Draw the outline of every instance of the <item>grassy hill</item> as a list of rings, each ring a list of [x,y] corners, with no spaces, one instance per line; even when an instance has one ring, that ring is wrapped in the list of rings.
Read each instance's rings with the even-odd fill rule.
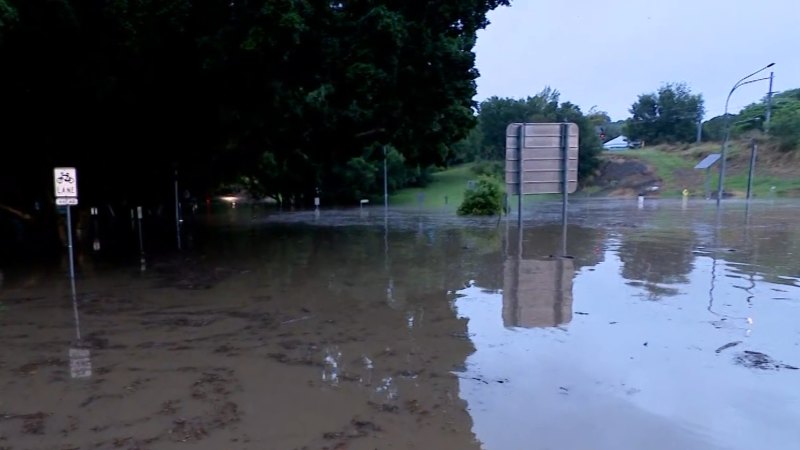
[[[442,208],[455,211],[462,202],[469,180],[478,180],[478,175],[472,171],[475,164],[469,163],[452,167],[440,172],[433,174],[431,182],[424,188],[409,188],[401,190],[390,196],[390,205],[396,207],[407,207]],[[525,204],[562,198],[557,195],[538,195],[534,196],[526,196],[524,200]],[[423,193],[421,206],[419,193]],[[502,184],[502,180],[497,181]]]
[[[424,188],[410,188],[401,190],[390,196],[390,205],[395,206],[420,206],[418,194],[422,193],[422,206],[430,208],[435,207],[446,207],[456,209],[461,203],[469,180],[473,180],[477,178],[472,170],[473,163],[453,167],[441,172],[433,174],[431,182]]]
[[[660,180],[661,196],[680,196],[683,189],[688,189],[693,196],[703,196],[705,191],[705,172],[692,168],[707,155],[720,152],[720,143],[704,143],[699,145],[662,145],[643,149],[603,153],[603,159],[623,159],[639,161],[650,168]],[[461,204],[468,181],[478,179],[472,170],[474,163],[453,167],[433,175],[431,183],[424,188],[412,188],[400,190],[389,198],[391,206],[456,209]],[[761,143],[759,149],[753,187],[756,198],[770,196],[770,189],[773,185],[777,196],[800,196],[800,151],[790,152],[780,152],[775,145]],[[730,142],[725,190],[739,197],[745,197],[750,153],[749,140]],[[557,199],[558,195],[526,196],[525,203]],[[576,195],[602,195],[603,191],[594,186],[588,186]],[[716,192],[718,169],[715,165],[711,172],[711,191]],[[423,200],[420,205],[420,192]]]
[[[662,181],[661,190],[663,195],[679,195],[685,187],[694,195],[701,195],[704,191],[705,171],[692,169],[696,164],[709,154],[721,152],[721,143],[705,143],[697,145],[662,145],[640,150],[630,150],[603,154],[603,158],[617,158],[638,160],[650,166]],[[776,195],[787,196],[800,196],[800,154],[796,152],[780,152],[774,144],[760,143],[755,169],[753,188],[755,196],[767,196],[774,185]],[[730,142],[728,150],[728,161],[725,185],[726,191],[741,197],[745,196],[750,153],[750,140]],[[711,170],[712,190],[716,190],[718,173],[718,166]]]

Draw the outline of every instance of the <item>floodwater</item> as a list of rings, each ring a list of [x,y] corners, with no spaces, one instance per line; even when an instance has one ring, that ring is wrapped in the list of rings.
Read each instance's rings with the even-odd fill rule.
[[[100,264],[89,252],[78,254],[78,329],[64,263],[59,267],[2,267],[0,293],[0,449],[531,449],[800,449],[800,235],[798,202],[726,203],[721,213],[707,202],[582,200],[571,204],[565,256],[558,204],[532,204],[521,233],[514,220],[455,218],[451,212],[360,210],[259,214],[237,209],[205,218],[190,252],[151,258],[141,273],[137,254],[128,263]]]

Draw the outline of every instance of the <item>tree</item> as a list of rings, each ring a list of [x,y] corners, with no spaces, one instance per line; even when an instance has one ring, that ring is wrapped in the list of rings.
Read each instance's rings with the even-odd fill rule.
[[[655,144],[661,143],[684,142],[693,142],[696,137],[697,123],[702,120],[704,113],[704,102],[701,94],[694,95],[685,83],[671,83],[663,86],[655,93],[642,94],[629,110],[632,116],[627,123],[626,131],[629,138]]]
[[[794,89],[779,93],[773,96],[770,135],[776,139],[779,147],[785,151],[800,147],[800,119],[797,112],[800,108],[800,89]],[[767,103],[769,99],[765,96],[761,101],[748,105],[738,114],[728,114],[731,137],[736,138],[751,132],[766,132]],[[725,132],[725,116],[717,116],[704,123],[703,128],[704,138],[711,140],[723,140]]]
[[[598,110],[596,106],[592,106],[586,115],[589,122],[598,132],[602,141],[605,142],[612,140],[621,135],[624,124],[624,121],[612,121],[609,115],[604,111]]]
[[[726,116],[722,115],[711,118],[702,124],[703,139],[713,141],[722,141],[724,138],[725,130]],[[732,123],[736,121],[736,115],[728,114],[728,120]]]
[[[2,44],[3,38],[4,33],[9,29],[16,23],[18,18],[16,9],[5,0],[0,0],[0,44]]]
[[[468,135],[476,120],[474,116],[476,32],[488,25],[486,14],[507,0],[445,0],[437,2],[374,0],[353,0],[345,2],[312,2],[305,0],[259,0],[228,2],[194,2],[190,0],[139,0],[92,2],[72,0],[0,0],[0,86],[3,90],[0,145],[5,155],[15,154],[15,170],[0,180],[0,203],[33,206],[33,200],[49,197],[48,172],[55,165],[75,165],[81,170],[82,194],[90,202],[164,202],[176,168],[184,186],[209,191],[223,181],[246,179],[265,194],[308,203],[317,190],[332,196],[357,173],[368,174],[383,158],[381,146],[390,142],[402,155],[405,166],[420,180],[428,166],[445,162],[449,147]],[[378,182],[359,187],[379,191]]]
[[[797,150],[800,146],[800,101],[794,101],[776,111],[774,115],[770,130],[771,135],[775,137],[778,141],[780,149],[784,151]]]
[[[483,139],[481,147],[483,152],[481,156],[485,159],[501,160],[505,158],[505,135],[507,126],[511,123],[529,121],[530,112],[526,101],[519,99],[492,97],[480,103],[478,110],[479,114],[479,129]]]
[[[450,154],[448,158],[448,164],[459,164],[483,159],[485,153],[483,149],[484,138],[481,127],[475,126],[469,133],[466,138],[463,139],[450,148]]]
[[[598,156],[602,149],[601,143],[592,123],[581,111],[579,107],[569,102],[560,103],[560,92],[546,87],[542,92],[534,96],[523,99],[518,99],[491,97],[479,105],[479,127],[484,140],[482,146],[484,159],[505,160],[505,135],[507,126],[511,123],[520,122],[575,122],[579,127],[580,131],[579,154],[579,178],[583,179],[591,174],[596,168],[599,163]]]

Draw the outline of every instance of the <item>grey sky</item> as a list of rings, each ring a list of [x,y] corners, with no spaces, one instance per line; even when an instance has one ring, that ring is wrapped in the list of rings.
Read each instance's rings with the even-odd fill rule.
[[[654,91],[665,82],[685,81],[694,92],[702,93],[706,102],[706,119],[722,114],[727,93],[736,80],[774,61],[776,91],[800,87],[800,0],[610,0],[603,2],[592,0],[512,0],[512,7],[498,9],[490,14],[491,26],[480,33],[476,50],[481,77],[478,81],[478,101],[491,96],[522,97],[538,93],[546,84],[562,92],[562,101],[568,100],[581,106],[584,111],[594,106],[609,113],[614,120],[628,118],[628,109],[638,94]],[[734,112],[762,97],[768,91],[768,82],[741,87],[732,97],[730,109]]]

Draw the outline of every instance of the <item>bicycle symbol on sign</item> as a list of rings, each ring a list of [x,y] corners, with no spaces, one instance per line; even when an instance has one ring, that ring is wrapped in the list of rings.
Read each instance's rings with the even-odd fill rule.
[[[71,176],[69,172],[61,172],[57,180],[60,185],[62,183],[73,184],[75,180]]]

